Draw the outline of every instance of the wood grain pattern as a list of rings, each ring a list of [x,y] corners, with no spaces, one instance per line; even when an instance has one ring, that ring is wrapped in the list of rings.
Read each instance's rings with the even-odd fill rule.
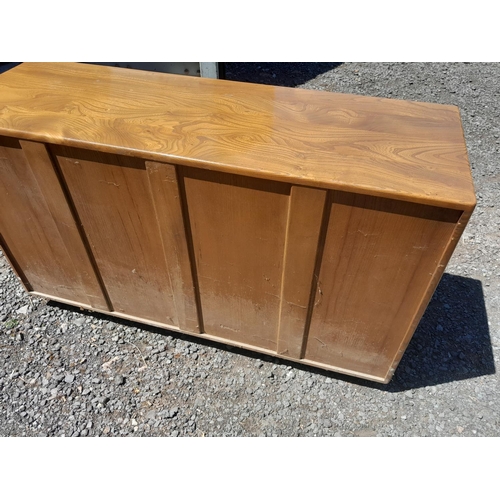
[[[306,359],[335,365],[385,378],[400,346],[402,336],[407,332],[421,299],[429,288],[461,214],[457,211],[347,193],[334,193],[331,206],[325,245],[305,354]]]
[[[73,63],[25,63],[0,76],[0,133],[10,136],[73,146],[167,162],[312,186],[387,197],[459,209],[473,209],[475,199],[458,107],[358,96],[135,71]]]
[[[7,253],[12,255],[11,259],[17,262],[18,272],[29,287],[40,292],[80,302],[92,307],[107,309],[107,305],[80,237],[78,229],[67,204],[62,190],[44,145],[25,141],[0,138],[0,197],[2,201],[0,205],[0,227]]]
[[[278,344],[277,352],[292,358],[301,358],[310,305],[311,287],[316,259],[326,197],[327,192],[323,190],[292,186],[290,197],[286,235],[284,263],[282,282]]]
[[[155,208],[155,212],[163,245],[164,252],[173,292],[179,328],[189,332],[200,332],[201,319],[198,312],[197,295],[194,284],[186,231],[186,221],[184,220],[182,195],[179,183],[175,165],[162,164],[155,162],[146,162],[150,189]]]
[[[114,310],[123,313],[159,321],[172,325],[178,325],[172,290],[150,191],[147,170],[143,160],[64,147],[52,147],[52,153],[59,165],[82,223]]]
[[[191,226],[205,332],[218,337],[246,343],[276,351],[285,238],[290,186],[245,177],[193,169],[185,169],[184,182]]]

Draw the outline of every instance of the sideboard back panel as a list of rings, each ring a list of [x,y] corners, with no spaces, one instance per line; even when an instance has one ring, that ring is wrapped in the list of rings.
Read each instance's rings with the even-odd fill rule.
[[[0,137],[0,230],[2,245],[28,290],[35,291],[50,297],[63,299],[99,309],[108,310],[108,306],[76,223],[70,209],[46,148],[43,144]]]
[[[458,211],[368,196],[335,192],[330,200],[328,226],[317,286],[305,358],[312,361],[327,363],[333,362],[338,366],[385,377],[419,306],[421,300],[431,283],[435,270],[439,267],[461,213]]]
[[[149,186],[148,175],[144,160],[122,156],[63,147],[53,147],[53,153],[59,165],[93,253],[113,310],[119,312],[172,325],[178,324],[168,270]]]
[[[204,329],[207,334],[255,345],[276,351],[277,340],[287,218],[290,189],[289,185],[227,174],[186,168],[184,180],[199,288]]]

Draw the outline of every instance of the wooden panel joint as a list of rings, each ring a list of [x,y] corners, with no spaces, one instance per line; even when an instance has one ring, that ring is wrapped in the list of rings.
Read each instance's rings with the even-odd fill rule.
[[[290,195],[285,242],[285,252],[283,269],[277,353],[296,359],[301,359],[310,311],[312,306],[310,298],[312,293],[311,284],[313,283],[314,271],[323,220],[327,191],[323,190],[296,186],[292,186]]]

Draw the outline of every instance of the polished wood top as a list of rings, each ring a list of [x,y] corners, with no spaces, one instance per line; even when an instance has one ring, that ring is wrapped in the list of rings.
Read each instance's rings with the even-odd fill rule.
[[[469,210],[476,204],[458,107],[253,84],[147,72],[75,63],[24,63],[0,76],[0,134],[27,139],[103,151],[305,185],[349,191]]]

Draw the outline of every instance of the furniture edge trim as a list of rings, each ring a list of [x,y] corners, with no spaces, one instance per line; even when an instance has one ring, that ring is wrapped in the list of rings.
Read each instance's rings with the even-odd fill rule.
[[[463,211],[463,212],[455,226],[443,252],[436,268],[423,295],[419,305],[403,338],[387,373],[384,379],[384,383],[389,383],[405,352],[423,316],[444,273],[446,267],[474,210]]]
[[[28,140],[42,143],[48,145],[64,146],[105,153],[134,157],[147,161],[152,161],[227,173],[288,183],[301,186],[355,193],[356,194],[375,196],[409,202],[465,211],[472,210],[476,204],[474,189],[463,193],[467,195],[462,199],[451,198],[447,199],[426,195],[420,195],[389,189],[376,189],[358,184],[344,183],[340,181],[318,181],[312,178],[303,178],[290,174],[263,171],[234,165],[174,155],[175,154],[153,152],[145,150],[102,144],[90,143],[73,139],[62,140],[58,141],[48,135],[38,133],[0,128],[0,134],[21,140]]]

